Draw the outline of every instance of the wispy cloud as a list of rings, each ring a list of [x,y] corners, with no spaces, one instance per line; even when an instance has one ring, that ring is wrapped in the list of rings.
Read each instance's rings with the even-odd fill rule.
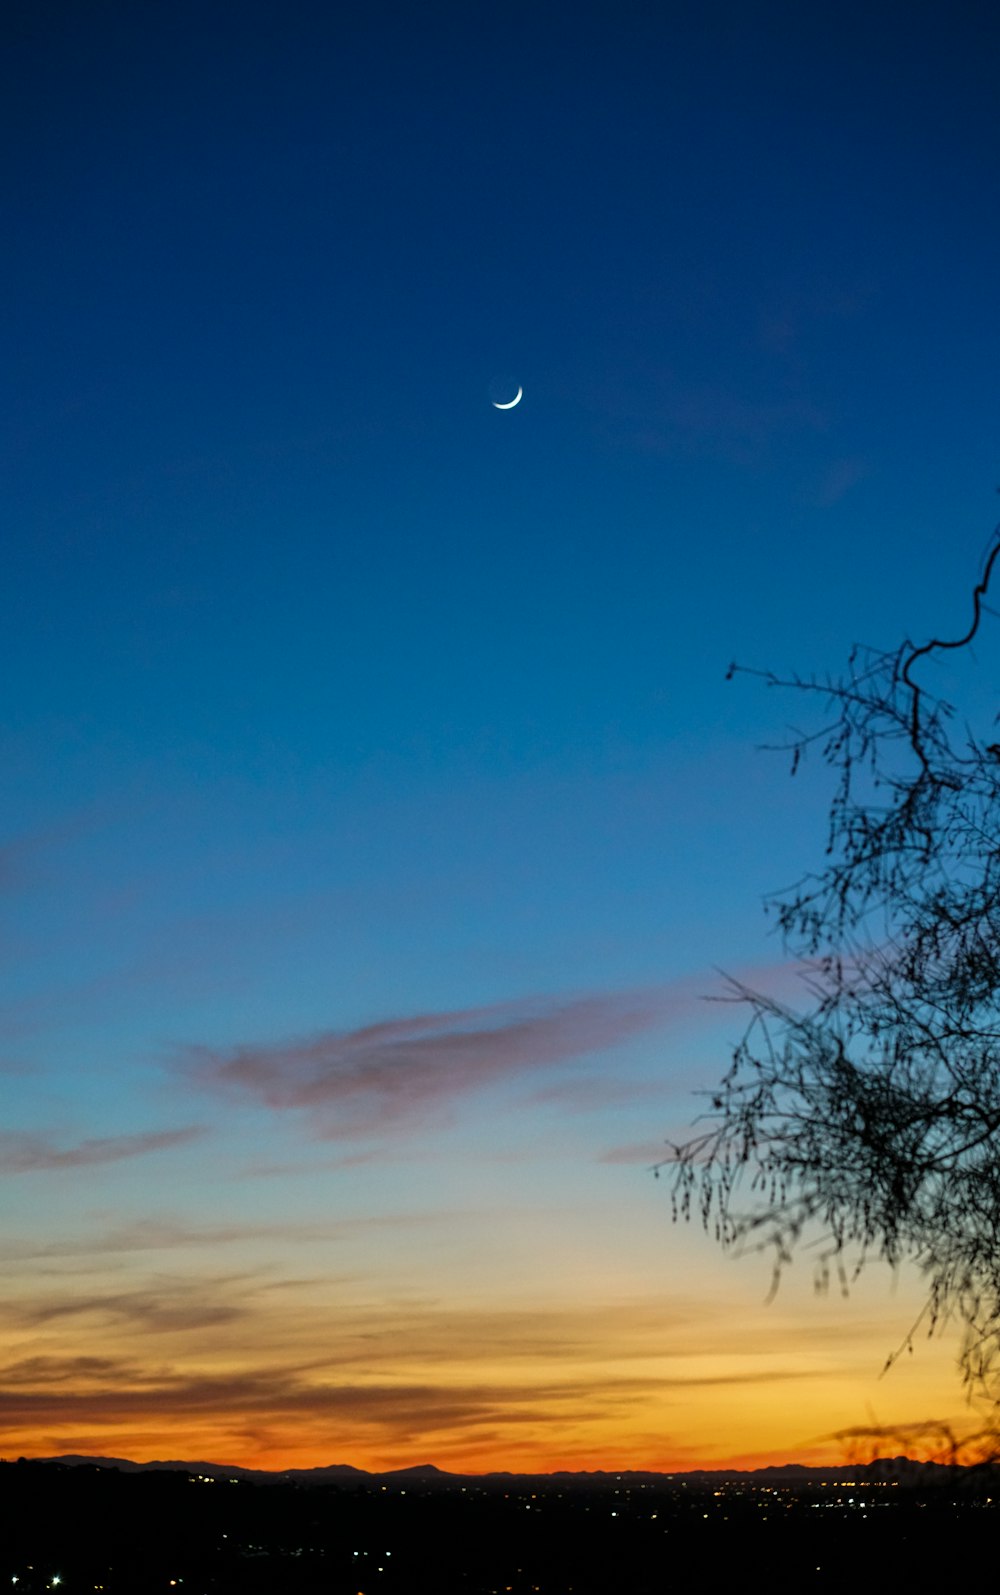
[[[655,1081],[623,1078],[617,1079],[590,1077],[553,1081],[531,1093],[531,1102],[554,1106],[564,1111],[584,1113],[652,1101],[661,1101],[673,1093],[676,1087],[672,1077]]]
[[[832,508],[870,473],[871,467],[863,457],[847,457],[836,460],[827,467],[812,495],[812,502],[819,508]]]
[[[231,1303],[204,1299],[198,1289],[187,1282],[173,1282],[169,1291],[138,1290],[102,1295],[64,1296],[13,1306],[13,1317],[22,1324],[38,1327],[77,1317],[91,1317],[108,1322],[120,1322],[146,1332],[203,1331],[207,1328],[230,1323],[245,1316],[245,1309]]]
[[[664,1024],[670,1018],[693,1010],[692,996],[675,991],[643,991],[597,995],[563,1002],[538,1000],[399,1018],[349,1031],[329,1031],[307,1038],[222,1049],[191,1047],[183,1059],[185,1069],[201,1083],[251,1098],[275,1110],[299,1109],[311,1113],[317,1134],[328,1139],[363,1137],[420,1123],[444,1104],[509,1079],[526,1076],[612,1047]]]
[[[773,1317],[740,1321],[735,1347],[732,1304],[678,1296],[664,1280],[652,1295],[545,1307],[451,1303],[401,1298],[392,1302],[355,1295],[350,1283],[315,1300],[312,1282],[250,1273],[189,1279],[167,1274],[123,1290],[25,1292],[7,1308],[13,1331],[0,1377],[0,1433],[6,1454],[51,1454],[67,1450],[125,1455],[206,1457],[267,1466],[349,1460],[367,1467],[425,1460],[470,1465],[480,1454],[489,1465],[561,1464],[556,1457],[597,1457],[602,1465],[668,1456],[667,1432],[676,1414],[714,1391],[721,1440],[732,1413],[752,1391],[802,1390],[805,1403],[870,1354],[873,1325],[852,1319],[776,1349]]]
[[[758,463],[784,440],[823,432],[828,424],[822,410],[802,392],[790,387],[779,372],[773,372],[767,382],[750,390],[733,379],[693,383],[671,369],[649,367],[632,373],[627,381],[604,378],[584,395],[589,408],[600,415],[603,433],[613,444],[656,455],[716,457],[738,464]]]
[[[62,1258],[107,1256],[165,1250],[214,1249],[224,1246],[264,1242],[288,1244],[339,1240],[368,1229],[395,1229],[435,1222],[432,1215],[394,1213],[319,1222],[254,1223],[230,1222],[201,1226],[170,1218],[147,1218],[88,1235],[65,1237],[36,1242],[10,1242],[0,1245],[0,1261],[8,1263]]]
[[[205,1126],[191,1125],[174,1129],[108,1137],[89,1138],[68,1147],[59,1147],[43,1136],[28,1132],[0,1132],[0,1173],[17,1173],[85,1167],[112,1163],[189,1143],[207,1133]]]
[[[600,1157],[599,1161],[608,1164],[639,1165],[652,1166],[663,1163],[667,1157],[670,1149],[666,1141],[650,1140],[623,1144],[609,1149]]]
[[[99,812],[92,806],[65,815],[45,825],[26,830],[0,841],[0,891],[4,892],[21,888],[32,880],[39,858],[43,858],[67,843],[73,842],[98,828],[101,822]]]
[[[624,1416],[664,1392],[717,1385],[746,1386],[802,1380],[806,1371],[782,1370],[670,1378],[619,1376],[604,1380],[598,1388],[590,1378],[524,1381],[510,1384],[323,1380],[310,1368],[251,1368],[232,1373],[150,1370],[124,1360],[32,1358],[4,1368],[0,1400],[0,1427],[31,1425],[41,1430],[86,1422],[100,1428],[123,1419],[166,1419],[230,1413],[279,1421],[299,1418],[311,1426],[327,1417],[376,1430],[389,1442],[492,1424],[507,1426],[553,1417],[561,1422],[591,1418],[597,1410],[609,1417]]]

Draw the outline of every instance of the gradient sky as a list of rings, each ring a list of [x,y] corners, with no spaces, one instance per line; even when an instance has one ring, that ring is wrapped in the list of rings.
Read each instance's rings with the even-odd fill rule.
[[[872,1274],[849,1300],[816,1298],[804,1263],[768,1306],[766,1263],[722,1258],[699,1229],[675,1229],[650,1165],[726,1066],[741,1014],[705,1000],[730,975],[794,990],[761,900],[822,860],[828,790],[820,772],[758,751],[804,709],[726,667],[837,670],[852,644],[959,631],[996,512],[1000,446],[996,8],[990,3],[555,5],[53,4],[13,5],[3,23],[3,579],[0,585],[0,1043],[3,1296],[0,1453],[198,1457],[260,1466],[667,1467],[838,1455],[833,1430],[964,1412],[947,1335],[878,1379],[919,1305],[917,1282]],[[521,405],[498,413],[487,394],[498,371],[524,384]]]

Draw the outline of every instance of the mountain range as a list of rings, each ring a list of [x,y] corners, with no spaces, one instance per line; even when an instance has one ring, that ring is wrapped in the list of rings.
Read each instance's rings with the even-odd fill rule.
[[[563,1470],[531,1475],[499,1470],[480,1474],[449,1473],[429,1463],[375,1473],[342,1463],[303,1469],[261,1470],[203,1461],[165,1460],[138,1462],[126,1458],[71,1454],[30,1459],[34,1462],[74,1467],[93,1467],[130,1472],[174,1471],[219,1481],[232,1480],[259,1484],[282,1483],[371,1486],[402,1490],[415,1486],[423,1490],[474,1486],[481,1490],[510,1489],[511,1485],[581,1487],[642,1485],[707,1487],[725,1482],[772,1483],[808,1489],[811,1485],[892,1479],[905,1485],[926,1485],[941,1482],[970,1470],[957,1466],[899,1456],[828,1468],[789,1463],[753,1469],[702,1469],[665,1473],[648,1470]]]

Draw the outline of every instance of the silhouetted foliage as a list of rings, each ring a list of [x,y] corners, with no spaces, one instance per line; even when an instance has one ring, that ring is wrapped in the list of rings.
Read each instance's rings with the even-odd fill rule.
[[[961,1435],[948,1423],[936,1419],[923,1422],[888,1426],[860,1426],[840,1431],[835,1437],[843,1443],[849,1460],[867,1471],[902,1484],[917,1476],[925,1491],[936,1474],[938,1490],[948,1490],[954,1499],[977,1495],[992,1501],[995,1496],[1000,1478],[997,1450],[997,1430],[994,1424]]]
[[[771,903],[788,951],[800,961],[806,1002],[801,1008],[735,985],[733,994],[749,1006],[749,1023],[697,1136],[671,1150],[676,1217],[698,1215],[725,1247],[756,1245],[773,1250],[775,1277],[805,1241],[819,1241],[819,1283],[837,1274],[843,1289],[871,1259],[916,1264],[927,1278],[928,1296],[922,1317],[929,1331],[953,1314],[964,1324],[961,1366],[970,1385],[998,1397],[1000,1366],[1000,744],[958,725],[953,709],[920,682],[931,654],[968,647],[980,628],[989,581],[1000,552],[999,527],[973,597],[973,616],[964,637],[882,652],[856,648],[842,679],[762,678],[822,701],[826,723],[788,743],[793,773],[807,750],[818,750],[836,776],[824,865]]]

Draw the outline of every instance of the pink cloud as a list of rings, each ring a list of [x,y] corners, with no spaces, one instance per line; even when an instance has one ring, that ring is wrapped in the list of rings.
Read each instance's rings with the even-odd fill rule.
[[[74,842],[98,829],[102,822],[102,813],[94,804],[56,818],[44,825],[25,830],[0,842],[0,890],[6,891],[20,888],[32,881],[38,870],[38,861],[67,844]]]
[[[854,487],[870,474],[870,467],[867,461],[860,457],[850,457],[837,460],[828,466],[813,495],[813,501],[819,508],[830,508],[837,504]]]
[[[668,1157],[671,1148],[667,1141],[651,1141],[627,1143],[610,1149],[601,1156],[599,1161],[608,1164],[643,1165],[650,1167],[662,1164]]]
[[[0,1132],[0,1173],[14,1173],[82,1167],[115,1162],[187,1143],[206,1133],[203,1126],[193,1125],[170,1130],[88,1139],[67,1148],[57,1148],[43,1136],[26,1132]]]
[[[255,1099],[275,1110],[300,1109],[312,1113],[322,1138],[341,1139],[408,1127],[450,1102],[509,1079],[523,1077],[597,1053],[694,1011],[695,1000],[688,988],[606,994],[562,1002],[538,1000],[398,1018],[351,1031],[328,1031],[305,1039],[222,1048],[189,1048],[185,1066],[202,1083]]]
[[[566,1112],[583,1113],[630,1105],[639,1102],[661,1100],[672,1093],[675,1083],[673,1076],[658,1080],[647,1080],[623,1078],[600,1078],[589,1076],[582,1078],[571,1078],[550,1082],[532,1092],[530,1100],[535,1103],[554,1106]]]

